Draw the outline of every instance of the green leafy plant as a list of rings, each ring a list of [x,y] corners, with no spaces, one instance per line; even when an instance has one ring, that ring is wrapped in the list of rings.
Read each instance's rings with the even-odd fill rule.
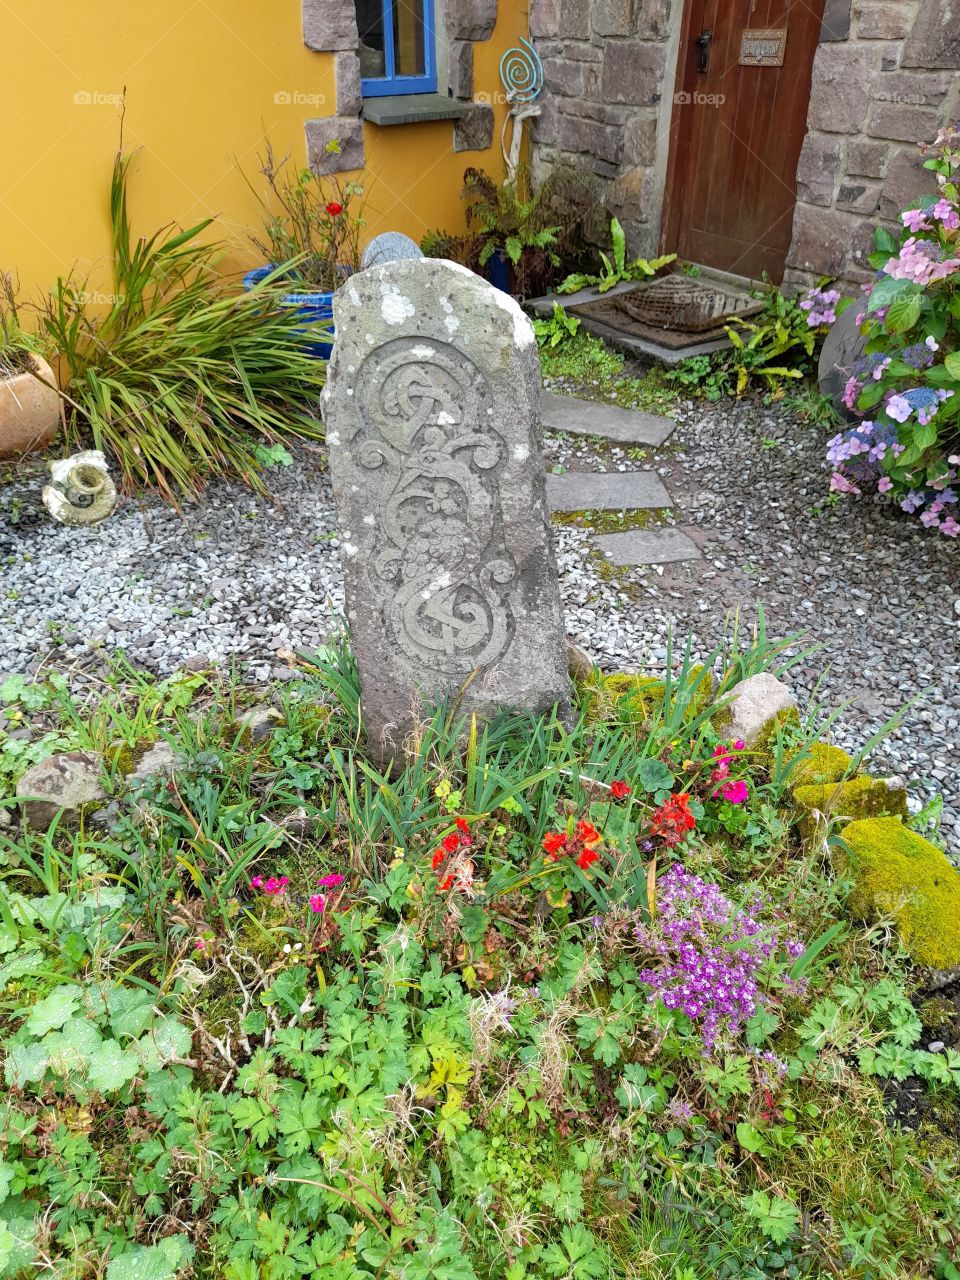
[[[502,254],[514,269],[517,291],[524,294],[527,277],[538,267],[541,254],[554,266],[559,262],[553,248],[562,229],[559,223],[551,224],[546,221],[542,191],[533,191],[528,169],[522,167],[512,182],[498,183],[482,170],[472,168],[465,171],[463,194],[466,205],[466,218],[469,229],[479,240],[478,264],[485,268],[496,254]]]
[[[569,344],[569,340],[577,335],[581,325],[579,318],[569,315],[560,304],[554,302],[552,317],[536,317],[533,324],[539,346],[555,351],[560,346]]]
[[[801,379],[814,352],[816,337],[805,312],[795,299],[788,298],[777,288],[766,293],[763,312],[754,320],[743,320],[724,328],[733,346],[729,363],[735,380],[734,393],[741,396],[753,379],[760,379],[771,389],[777,388],[783,379]],[[790,361],[784,362],[782,358],[791,352]]]
[[[677,254],[664,255],[650,260],[640,257],[628,262],[626,236],[622,223],[614,216],[610,223],[610,236],[612,244],[612,259],[604,251],[599,254],[603,269],[599,275],[575,273],[567,277],[558,287],[558,292],[564,294],[577,292],[587,287],[596,286],[601,294],[607,292],[620,283],[649,279],[663,268],[676,260]]]
[[[126,488],[154,487],[169,501],[197,492],[211,477],[232,476],[260,486],[257,447],[284,438],[321,438],[323,429],[315,410],[325,366],[307,353],[302,317],[278,304],[274,280],[238,297],[213,267],[219,249],[200,240],[210,220],[178,233],[168,228],[134,240],[127,213],[127,182],[131,156],[120,153],[114,161],[110,199],[113,289],[105,312],[93,303],[83,285],[61,277],[47,304],[44,316],[45,333],[58,352],[69,434],[111,454]]]

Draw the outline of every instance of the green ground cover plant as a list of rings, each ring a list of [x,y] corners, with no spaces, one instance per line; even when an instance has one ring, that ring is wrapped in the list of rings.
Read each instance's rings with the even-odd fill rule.
[[[325,649],[276,694],[284,721],[258,742],[234,719],[250,693],[222,676],[188,673],[157,681],[123,668],[87,697],[46,676],[0,685],[7,722],[29,721],[46,748],[99,751],[113,798],[44,832],[12,823],[0,827],[0,1050],[4,1087],[0,1150],[0,1276],[22,1276],[364,1280],[700,1280],[777,1277],[955,1277],[960,1215],[955,1192],[960,1056],[928,1052],[917,978],[885,925],[861,926],[846,911],[850,886],[834,827],[815,842],[798,838],[790,791],[832,763],[816,743],[815,718],[785,720],[759,749],[729,739],[716,709],[739,678],[795,661],[763,640],[728,645],[704,666],[672,652],[667,682],[591,679],[577,688],[574,725],[508,714],[483,727],[446,708],[424,709],[407,753],[385,774],[364,755],[357,672],[347,647]],[[177,767],[132,789],[120,781],[152,742],[169,741]],[[901,1127],[888,1112],[907,1083],[923,1103],[920,1128]],[[1,738],[4,795],[23,770],[22,750]],[[937,1025],[956,1011],[947,992],[938,1000]]]

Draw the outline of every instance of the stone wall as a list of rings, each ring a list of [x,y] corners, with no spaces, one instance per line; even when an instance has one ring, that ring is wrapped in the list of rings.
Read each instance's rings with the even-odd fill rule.
[[[676,58],[676,38],[681,0],[530,0],[530,29],[546,73],[541,115],[533,127],[535,171],[542,172],[562,162],[590,171],[600,179],[611,211],[623,221],[633,252],[652,254],[658,248],[665,156],[658,142],[658,125],[665,139],[671,104],[663,86],[673,83]]]
[[[873,230],[878,222],[896,223],[902,206],[935,185],[932,175],[923,168],[916,144],[933,140],[940,129],[960,113],[960,0],[828,0],[824,37],[815,57],[806,136],[798,168],[798,198],[784,284],[806,285],[822,273],[861,282],[871,274],[867,258],[873,247]]]

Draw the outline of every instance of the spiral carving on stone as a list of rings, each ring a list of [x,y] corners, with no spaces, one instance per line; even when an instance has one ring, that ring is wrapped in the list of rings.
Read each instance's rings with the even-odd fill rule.
[[[373,489],[368,520],[379,532],[368,571],[391,591],[383,618],[391,638],[412,663],[454,676],[466,676],[503,656],[516,629],[509,596],[517,568],[503,548],[498,472],[505,462],[505,445],[492,423],[492,400],[483,375],[462,352],[441,342],[397,339],[370,356],[358,373],[356,391],[361,428],[352,444],[356,463],[370,474]]]

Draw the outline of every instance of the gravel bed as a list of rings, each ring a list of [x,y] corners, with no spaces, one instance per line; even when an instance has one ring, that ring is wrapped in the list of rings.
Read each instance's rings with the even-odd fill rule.
[[[626,450],[568,437],[547,437],[547,466],[618,469],[655,466],[676,501],[667,521],[685,530],[703,549],[703,562],[605,573],[585,527],[558,525],[556,541],[568,630],[605,667],[662,668],[670,629],[680,642],[690,633],[698,657],[720,644],[734,609],[752,626],[755,600],[763,600],[771,639],[802,632],[823,649],[791,672],[792,684],[828,707],[848,703],[832,737],[853,751],[914,697],[903,724],[877,753],[881,768],[908,777],[915,798],[939,791],[945,796],[944,835],[960,844],[960,780],[955,768],[960,729],[960,547],[869,498],[824,505],[828,479],[821,430],[799,423],[782,409],[730,402],[678,404],[678,431],[664,448],[644,459]],[[217,484],[179,516],[152,498],[127,501],[111,520],[93,531],[68,530],[51,522],[39,501],[41,471],[24,467],[0,491],[0,676],[46,665],[68,670],[122,649],[130,660],[163,675],[185,665],[238,663],[250,682],[290,676],[289,653],[316,647],[341,624],[342,594],[336,526],[322,449],[303,449],[291,466],[269,472],[274,503],[237,486]]]

